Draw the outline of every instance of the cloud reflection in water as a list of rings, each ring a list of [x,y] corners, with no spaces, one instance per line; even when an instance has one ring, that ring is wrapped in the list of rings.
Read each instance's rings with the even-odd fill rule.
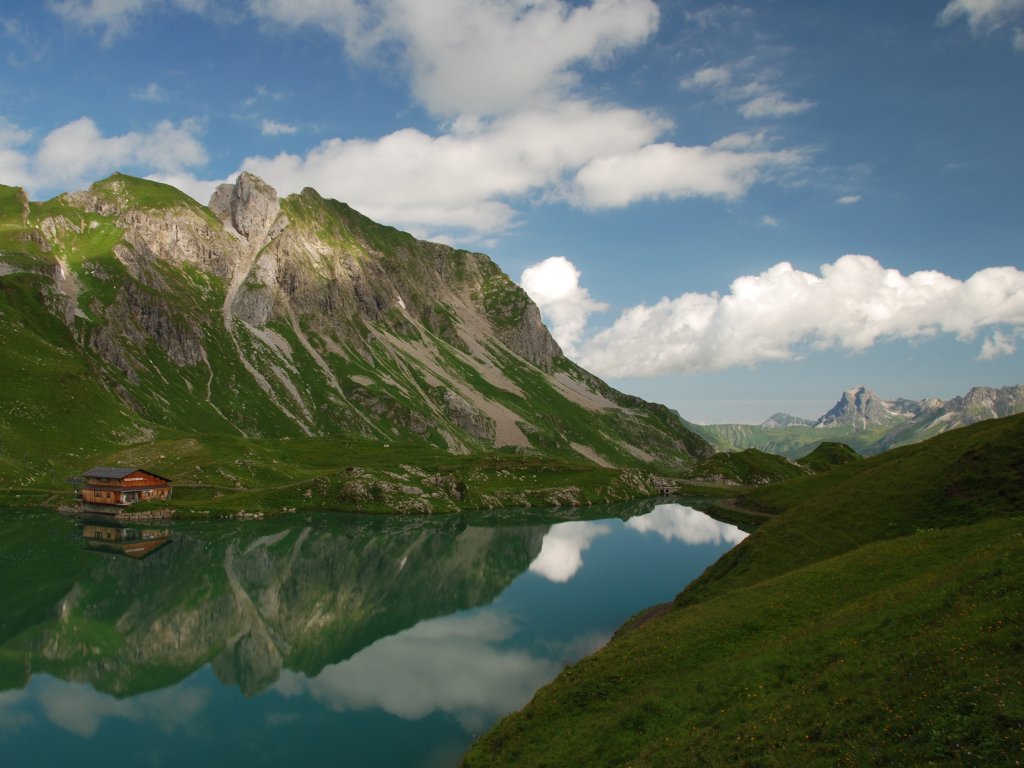
[[[661,504],[650,513],[629,519],[625,524],[628,529],[641,533],[655,532],[667,541],[677,540],[689,545],[716,544],[738,544],[748,535],[735,526],[720,522],[702,512],[679,504]],[[583,554],[596,539],[613,531],[607,523],[579,521],[553,525],[543,540],[541,551],[530,565],[529,570],[553,582],[567,583],[583,566]]]
[[[561,667],[557,662],[500,646],[519,631],[512,618],[493,610],[423,621],[407,631],[379,640],[340,664],[329,666],[313,679],[286,670],[273,688],[288,698],[307,693],[336,711],[380,709],[407,720],[421,719],[436,711],[450,713],[468,730],[478,730],[502,715],[527,703],[537,688],[555,676]]]
[[[191,722],[205,706],[209,691],[188,687],[175,687],[143,694],[129,699],[119,699],[96,690],[87,684],[64,682],[44,675],[32,695],[37,700],[48,720],[58,727],[86,738],[92,737],[106,719],[118,718],[136,722],[149,721],[166,733],[173,732]]]
[[[529,566],[529,570],[542,576],[550,581],[562,583],[569,581],[583,564],[582,555],[596,538],[611,533],[612,529],[609,525],[602,523],[580,521],[562,523],[553,525],[543,540],[540,553]]]
[[[736,545],[749,535],[733,525],[721,522],[701,512],[679,504],[663,504],[656,507],[651,513],[629,519],[626,523],[627,527],[641,533],[655,532],[667,541],[678,540],[691,545],[714,544],[727,543]]]

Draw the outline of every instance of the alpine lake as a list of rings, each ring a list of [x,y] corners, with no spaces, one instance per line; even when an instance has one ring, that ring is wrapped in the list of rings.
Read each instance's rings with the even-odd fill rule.
[[[163,526],[77,520],[42,511],[1,510],[0,569],[0,764],[7,766],[171,766],[278,765],[431,768],[456,765],[472,740],[506,714],[521,707],[566,666],[601,647],[626,619],[647,607],[668,601],[747,533],[683,504],[653,500],[572,510],[517,510],[439,517],[382,517],[299,513],[269,520],[182,521]]]

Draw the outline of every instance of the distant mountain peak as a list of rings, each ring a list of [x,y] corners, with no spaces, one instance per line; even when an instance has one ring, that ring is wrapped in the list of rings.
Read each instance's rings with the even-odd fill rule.
[[[923,409],[924,401],[917,403],[905,399],[887,400],[881,398],[862,384],[844,391],[838,402],[815,423],[816,427],[852,426],[856,429],[863,430],[878,427],[888,427],[917,415]]]
[[[777,412],[759,425],[764,428],[783,428],[795,426],[813,426],[816,422],[812,419],[808,419],[781,412]]]

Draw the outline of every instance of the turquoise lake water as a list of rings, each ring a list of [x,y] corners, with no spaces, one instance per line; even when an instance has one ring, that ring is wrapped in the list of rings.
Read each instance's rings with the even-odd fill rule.
[[[746,533],[684,505],[644,502],[591,508],[587,520],[566,520],[566,511],[511,511],[434,519],[295,515],[268,521],[176,523],[171,543],[141,559],[89,550],[75,522],[46,513],[4,511],[0,525],[0,766],[189,766],[259,765],[440,767],[456,765],[471,740],[505,714],[519,708],[567,665],[602,646],[625,619],[647,606],[669,600]]]

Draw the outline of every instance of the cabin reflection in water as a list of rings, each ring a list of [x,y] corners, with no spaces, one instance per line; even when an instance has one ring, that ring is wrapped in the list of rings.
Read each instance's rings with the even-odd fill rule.
[[[83,541],[86,549],[141,559],[172,542],[171,529],[156,529],[131,527],[107,520],[95,521],[86,519],[79,521],[75,531]]]

